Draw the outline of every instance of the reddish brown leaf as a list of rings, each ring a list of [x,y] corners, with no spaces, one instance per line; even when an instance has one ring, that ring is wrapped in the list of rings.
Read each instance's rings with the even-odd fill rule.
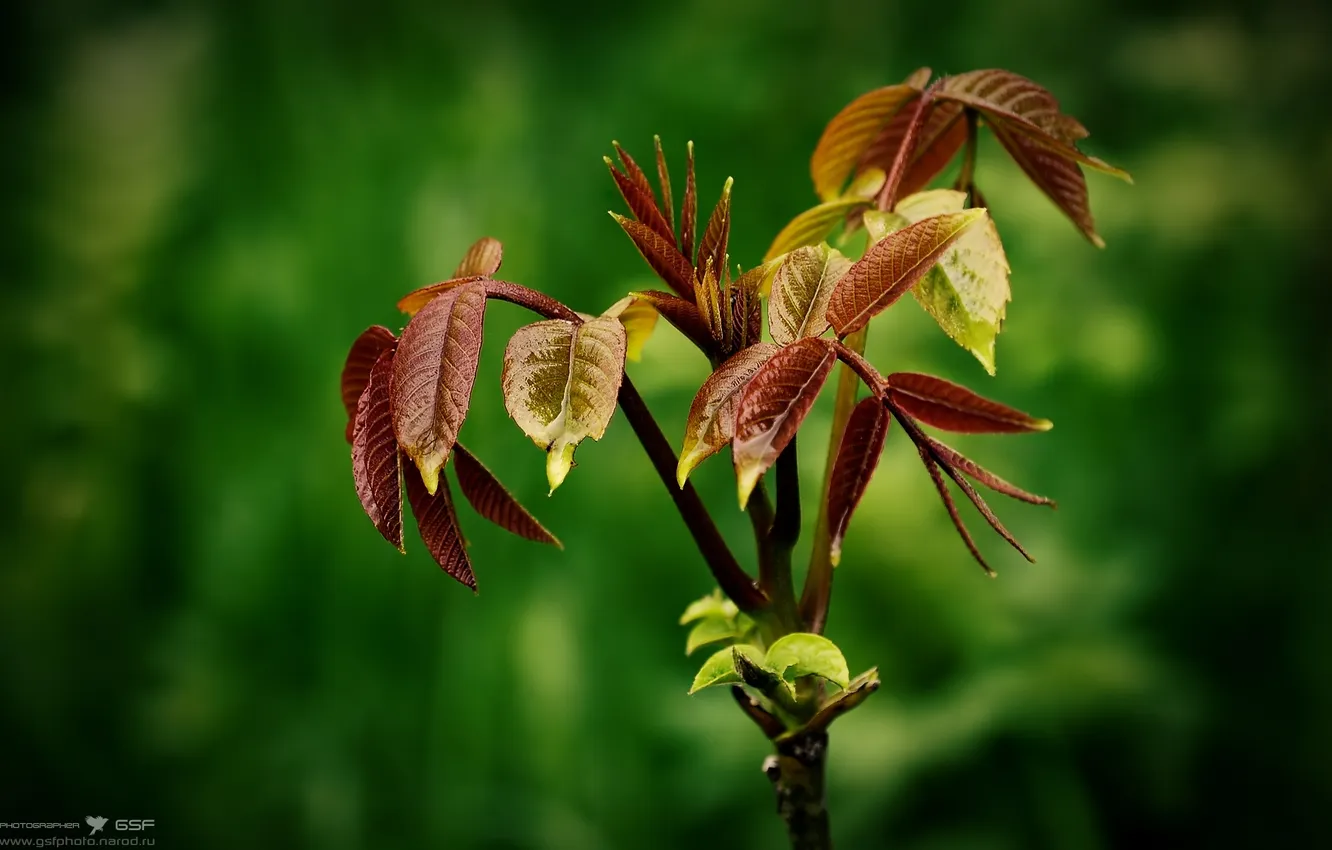
[[[467,412],[481,348],[486,291],[483,283],[471,282],[445,291],[425,306],[406,327],[398,347],[391,386],[394,431],[399,444],[415,463],[429,492],[435,492],[440,471],[448,457]]]
[[[668,227],[673,237],[674,231],[674,216],[672,192],[669,174],[661,142],[660,136],[654,136],[654,143],[657,161],[658,177],[662,195],[662,207]]]
[[[692,140],[687,145],[687,164],[686,189],[683,201],[679,243],[681,252],[691,266],[694,262],[697,219],[697,193],[693,147]]]
[[[1049,430],[1053,426],[1049,420],[1039,419],[978,395],[966,388],[937,377],[915,373],[894,373],[887,377],[890,399],[905,412],[925,423],[944,430],[962,433],[1011,433]]]
[[[523,538],[537,542],[550,544],[563,548],[559,541],[547,530],[519,503],[490,470],[460,444],[455,444],[454,467],[462,493],[478,514],[495,524]]]
[[[1001,125],[990,125],[996,136],[1028,177],[1073,222],[1089,241],[1098,247],[1105,247],[1105,242],[1096,231],[1093,216],[1090,210],[1088,191],[1084,175],[1076,163],[1037,144],[1021,134],[1004,129]]]
[[[945,444],[922,432],[921,436],[941,464],[964,473],[984,486],[1002,494],[1032,504],[1056,507],[1055,501],[1043,496],[1030,493],[1006,481]]]
[[[422,310],[426,304],[442,293],[456,288],[465,284],[478,282],[487,279],[480,275],[472,275],[467,277],[455,278],[429,285],[413,291],[398,301],[397,306],[400,311],[412,316]]]
[[[636,219],[651,229],[665,241],[674,244],[674,233],[658,206],[649,186],[646,185],[646,178],[639,169],[636,173],[643,177],[643,184],[639,184],[632,176],[627,176],[617,170],[608,156],[604,160],[624,199]],[[629,156],[621,150],[622,159]],[[628,163],[633,163],[633,159],[628,159]],[[617,150],[621,149],[616,145]]]
[[[762,365],[747,384],[737,409],[732,449],[738,482],[740,506],[744,507],[754,486],[796,434],[837,358],[831,342],[816,338],[803,338],[781,349]]]
[[[634,243],[640,253],[659,277],[679,295],[692,300],[694,271],[692,265],[676,248],[673,241],[669,241],[645,224],[611,213],[612,217],[617,221]]]
[[[714,265],[711,256],[707,256],[705,266],[701,268],[703,272],[695,287],[695,300],[698,311],[712,339],[716,342],[721,342],[724,338],[724,330],[722,311],[722,294]]]
[[[384,349],[375,361],[357,406],[355,421],[355,436],[352,448],[352,464],[356,490],[363,508],[382,536],[402,552],[403,541],[400,457],[393,430],[389,392],[395,354],[392,349]]]
[[[670,293],[653,290],[632,293],[634,297],[641,298],[649,302],[670,323],[699,348],[706,352],[711,351],[713,346],[711,335],[705,322],[696,305],[692,302]]]
[[[965,141],[967,133],[965,122],[961,120],[963,107],[957,103],[933,101],[919,131],[915,147],[897,191],[897,197],[905,197],[922,189],[947,166]],[[879,134],[861,158],[856,173],[861,174],[871,168],[889,170],[903,141],[912,117],[911,110],[903,110],[897,114]]]
[[[439,487],[433,495],[428,492],[419,475],[405,475],[408,499],[422,539],[431,555],[448,575],[475,591],[476,581],[457,520],[456,512],[447,479],[441,476]]]
[[[622,148],[618,142],[612,141],[613,146],[619,158],[625,169],[625,174],[632,183],[650,202],[654,208],[658,207],[656,196],[645,172],[626,151]]]
[[[921,93],[921,87],[912,84],[913,80],[903,84],[880,88],[862,95],[843,108],[827,125],[811,159],[811,174],[817,194],[825,202],[833,200],[840,196],[843,185],[872,142],[889,120]]]
[[[778,347],[769,343],[757,343],[735,354],[716,369],[703,384],[692,402],[685,428],[685,436],[677,468],[677,481],[682,489],[693,468],[726,445],[733,438],[737,410],[744,390],[750,380],[764,362],[778,351]]]
[[[831,538],[831,562],[835,565],[839,562],[843,539],[852,513],[862,497],[877,466],[888,430],[891,418],[880,398],[871,396],[858,403],[848,419],[829,480],[828,515]]]
[[[381,353],[396,346],[397,338],[387,328],[376,325],[366,329],[355,340],[347,356],[341,376],[341,388],[342,400],[348,416],[345,432],[348,443],[352,443],[357,407],[361,394],[369,380],[371,370]]]
[[[985,217],[985,210],[969,210],[928,218],[890,234],[869,248],[861,259],[852,265],[834,288],[826,316],[839,335],[844,336],[865,326],[873,316],[890,306],[928,272],[953,242],[969,227]]]
[[[456,279],[472,276],[490,277],[494,275],[500,267],[502,262],[502,245],[498,240],[491,237],[484,237],[471,245],[452,276]]]
[[[730,333],[725,342],[728,351],[739,351],[761,341],[762,303],[759,291],[762,275],[747,273],[734,280],[727,290],[730,301],[730,320],[728,326]]]
[[[732,178],[727,178],[721,196],[711,216],[699,246],[699,252],[695,262],[695,268],[700,272],[705,269],[710,259],[714,270],[720,271],[726,267],[730,219]]]
[[[926,445],[918,442],[917,449],[934,485],[944,504],[952,522],[971,554],[989,576],[993,577],[995,573],[989,566],[979,551],[974,540],[962,520],[937,463]]]

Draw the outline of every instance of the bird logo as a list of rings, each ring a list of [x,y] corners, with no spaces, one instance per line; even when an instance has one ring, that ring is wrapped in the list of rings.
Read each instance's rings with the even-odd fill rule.
[[[104,827],[107,821],[106,817],[87,816],[85,819],[86,823],[92,827],[91,835],[95,834]]]

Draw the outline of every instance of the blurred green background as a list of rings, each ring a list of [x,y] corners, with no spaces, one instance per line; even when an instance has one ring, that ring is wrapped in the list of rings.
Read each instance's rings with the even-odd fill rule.
[[[666,5],[361,3],[254,0],[119,3],[51,1],[2,7],[0,329],[7,486],[0,488],[0,820],[154,817],[159,847],[780,848],[785,840],[759,765],[769,746],[720,691],[685,697],[693,669],[674,619],[711,581],[621,417],[552,499],[545,499],[542,456],[505,417],[497,381],[503,340],[527,317],[496,305],[465,440],[567,544],[561,553],[511,538],[464,513],[482,593],[475,598],[435,568],[419,543],[397,556],[362,516],[352,486],[336,380],[349,342],[368,323],[401,324],[393,302],[410,289],[446,277],[469,242],[489,233],[506,243],[504,274],[593,312],[652,278],[605,211],[622,207],[600,158],[617,138],[643,159],[660,132],[681,175],[685,140],[695,140],[705,201],[735,176],[733,257],[752,265],[788,217],[813,202],[807,160],[823,124],[854,96],[927,64],[940,73],[1003,66],[1043,82],[1094,132],[1084,148],[1134,173],[1136,187],[1088,176],[1106,251],[1093,250],[987,139],[978,176],[1008,246],[1015,295],[992,380],[908,299],[874,326],[869,353],[882,368],[931,370],[1057,422],[1049,435],[954,441],[997,473],[1061,500],[1058,512],[995,503],[1040,562],[1029,566],[966,512],[1000,578],[986,581],[954,534],[912,450],[895,432],[847,542],[829,627],[856,671],[878,664],[886,688],[834,729],[829,790],[839,848],[1332,847],[1332,549],[1318,500],[1328,474],[1332,394],[1326,226],[1313,220],[1332,173],[1327,11],[1303,3],[969,2],[963,4],[688,2]],[[664,324],[631,372],[674,443],[707,364]],[[751,561],[723,457],[696,474],[724,532]],[[822,452],[805,450],[803,474],[814,489]],[[828,392],[807,433],[827,434]]]

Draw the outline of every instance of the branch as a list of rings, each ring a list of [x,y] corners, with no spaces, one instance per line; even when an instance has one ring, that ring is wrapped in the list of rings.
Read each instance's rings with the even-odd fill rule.
[[[777,740],[777,754],[768,757],[763,766],[764,772],[773,783],[779,813],[786,825],[793,850],[831,850],[832,846],[824,785],[828,743],[827,731],[801,731],[792,737]]]

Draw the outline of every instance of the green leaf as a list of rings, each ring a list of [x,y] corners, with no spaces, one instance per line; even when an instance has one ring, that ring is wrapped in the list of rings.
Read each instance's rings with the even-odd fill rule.
[[[702,646],[723,641],[732,641],[743,637],[743,629],[735,621],[721,617],[705,617],[696,624],[687,637],[686,646],[686,655],[692,655],[695,650]]]
[[[845,689],[849,683],[849,670],[844,656],[835,644],[824,636],[808,633],[791,633],[777,640],[768,650],[765,662],[766,667],[779,673],[785,681],[792,682],[801,677],[810,675],[819,676]]]
[[[742,656],[757,664],[762,662],[763,652],[757,646],[741,644],[719,650],[706,660],[696,675],[688,693],[691,695],[704,688],[716,685],[738,683],[743,680],[737,670],[736,657]]]
[[[716,616],[732,618],[739,613],[734,603],[724,597],[719,589],[710,594],[694,601],[686,609],[679,621],[679,625],[686,625],[691,622],[707,617]]]
[[[871,245],[880,241],[890,234],[907,226],[911,223],[902,216],[894,212],[872,210],[865,213],[863,220],[864,225],[869,235]]]
[[[803,337],[818,337],[828,330],[827,308],[833,289],[853,262],[825,243],[820,245],[801,247],[786,256],[773,280],[769,310],[769,329],[774,342],[785,346]]]
[[[518,330],[506,346],[502,381],[505,404],[509,414],[534,443],[547,452],[547,474],[551,492],[560,485],[572,466],[575,447],[585,438],[601,439],[615,409],[626,356],[626,331],[617,318],[601,317],[579,324],[563,320],[550,320],[534,323]]]

